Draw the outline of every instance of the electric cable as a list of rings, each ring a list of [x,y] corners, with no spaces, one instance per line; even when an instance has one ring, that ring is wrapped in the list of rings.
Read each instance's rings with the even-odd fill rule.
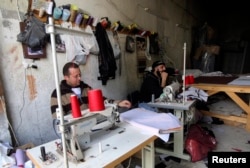
[[[19,11],[19,7],[18,0],[16,0],[17,9],[18,17],[19,17],[19,21],[21,21],[20,12]]]
[[[21,124],[22,124],[22,114],[25,104],[25,100],[24,93],[26,89],[26,80],[27,80],[26,76],[27,74],[26,69],[25,67],[24,80],[24,86],[23,90],[22,95],[23,102],[19,112],[20,119],[20,123],[18,124],[16,132],[18,132],[19,129]]]

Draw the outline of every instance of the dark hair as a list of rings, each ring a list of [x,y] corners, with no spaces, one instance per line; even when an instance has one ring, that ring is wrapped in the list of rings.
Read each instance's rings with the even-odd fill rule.
[[[71,75],[69,73],[69,69],[72,68],[79,68],[79,65],[73,62],[69,62],[65,64],[63,68],[63,75],[66,76]]]
[[[154,71],[155,67],[159,66],[160,65],[165,65],[165,63],[161,61],[155,61],[152,65],[152,71]]]

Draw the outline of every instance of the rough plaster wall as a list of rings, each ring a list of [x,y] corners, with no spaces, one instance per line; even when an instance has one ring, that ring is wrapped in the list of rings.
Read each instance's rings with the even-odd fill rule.
[[[1,75],[0,78],[0,124],[1,122],[0,127],[0,141],[3,142],[11,142],[11,138],[10,133],[8,130],[8,120],[6,110],[6,106],[4,94],[3,88],[1,80]]]
[[[49,102],[51,93],[55,86],[53,64],[50,44],[47,45],[47,58],[35,61],[39,69],[24,69],[22,62],[32,62],[32,60],[22,58],[23,57],[21,44],[16,41],[16,36],[19,32],[19,15],[18,15],[15,1],[7,1],[0,10],[0,41],[1,52],[0,59],[0,71],[4,88],[7,109],[7,113],[11,121],[15,134],[20,145],[31,142],[37,145],[44,143],[56,138],[52,125]],[[120,20],[123,24],[127,24],[137,23],[142,29],[158,32],[168,39],[166,46],[168,56],[176,62],[177,66],[181,66],[181,60],[183,53],[182,45],[185,40],[184,35],[184,31],[180,29],[176,29],[175,24],[185,20],[183,12],[179,9],[174,4],[169,1],[133,0],[124,1],[120,0],[108,0],[104,1],[94,0],[89,1],[75,0],[74,3],[94,16],[99,18],[106,16],[112,21]],[[100,81],[97,80],[98,72],[98,65],[97,56],[92,55],[88,57],[87,65],[81,66],[82,72],[82,79],[93,87],[102,89],[104,95],[111,98],[118,99],[126,98],[127,94],[138,89],[141,83],[141,79],[137,77],[136,68],[136,55],[124,52],[125,34],[119,34],[122,48],[122,55],[121,59],[122,63],[122,75],[120,76],[118,72],[115,80],[109,80],[106,86],[102,86]],[[62,79],[61,70],[66,60],[65,54],[57,54],[59,74],[59,78]],[[154,15],[146,12],[136,4],[140,4],[151,9],[158,14],[168,17],[169,20],[160,19]],[[26,3],[20,2],[21,18],[26,10]],[[57,6],[64,4],[68,4],[68,0],[61,0],[57,2]],[[160,59],[154,56],[153,59],[148,61],[148,66],[156,59]],[[166,8],[161,6],[166,4]]]

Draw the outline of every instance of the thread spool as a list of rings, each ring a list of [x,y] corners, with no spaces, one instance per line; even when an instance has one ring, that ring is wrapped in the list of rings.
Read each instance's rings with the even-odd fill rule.
[[[190,84],[190,80],[189,76],[185,76],[185,85],[189,85]]]
[[[88,91],[88,95],[89,109],[90,112],[97,111],[101,111],[105,109],[104,105],[103,94],[102,96],[102,91],[98,89],[94,89],[96,90],[92,90]]]
[[[81,23],[83,17],[82,13],[78,13],[76,19],[75,20],[75,24],[79,26]]]
[[[62,14],[62,9],[57,7],[55,9],[54,7],[53,15],[54,19],[56,19],[57,20],[58,18],[59,20]]]
[[[193,75],[189,75],[189,80],[190,84],[193,84],[194,82],[194,76]]]
[[[90,16],[87,22],[87,25],[92,25],[93,19],[94,18]]]
[[[19,167],[24,167],[24,165],[26,161],[26,153],[21,149],[17,149],[15,155],[16,161],[16,165]]]
[[[83,18],[81,26],[85,27],[87,24],[88,20],[90,16],[86,14],[83,14]]]
[[[82,116],[81,112],[80,107],[77,96],[73,94],[71,96],[71,104],[72,114],[73,118],[78,118]]]
[[[67,21],[70,15],[70,11],[67,9],[63,9],[62,19],[63,21]]]
[[[70,11],[70,16],[69,20],[70,22],[74,22],[76,18],[78,10],[78,7],[75,5],[71,4]]]

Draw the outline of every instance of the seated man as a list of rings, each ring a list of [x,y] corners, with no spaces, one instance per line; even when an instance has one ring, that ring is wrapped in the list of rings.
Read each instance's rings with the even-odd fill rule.
[[[81,111],[88,108],[88,91],[92,89],[91,87],[82,81],[81,80],[81,72],[78,64],[77,64],[73,62],[69,62],[64,65],[63,70],[64,80],[62,80],[60,85],[61,97],[62,106],[64,114],[65,115],[70,114],[71,112],[71,107],[70,96],[75,93],[78,97],[80,107]],[[56,110],[58,107],[57,93],[55,88],[51,95],[51,110],[53,118],[56,118]],[[131,107],[131,103],[127,100],[118,101],[118,100],[115,101],[111,99],[108,101],[111,103],[118,103],[118,106],[122,107],[129,108]]]
[[[167,82],[168,74],[166,71],[166,67],[164,62],[160,61],[157,61],[152,64],[152,68],[151,72],[148,73],[144,79],[142,84],[141,87],[140,93],[141,95],[141,101],[146,103],[151,101],[152,97],[153,94],[155,98],[159,98],[163,91],[163,88],[166,86]]]
[[[146,109],[156,111],[154,108],[149,107],[146,103],[150,102],[152,99],[152,97],[157,98],[161,97],[160,96],[163,92],[163,88],[166,86],[167,82],[168,74],[166,71],[166,67],[164,62],[160,61],[155,61],[152,65],[152,71],[147,74],[146,75],[141,86],[140,93],[140,98],[141,104],[140,102],[139,107],[146,108]]]

